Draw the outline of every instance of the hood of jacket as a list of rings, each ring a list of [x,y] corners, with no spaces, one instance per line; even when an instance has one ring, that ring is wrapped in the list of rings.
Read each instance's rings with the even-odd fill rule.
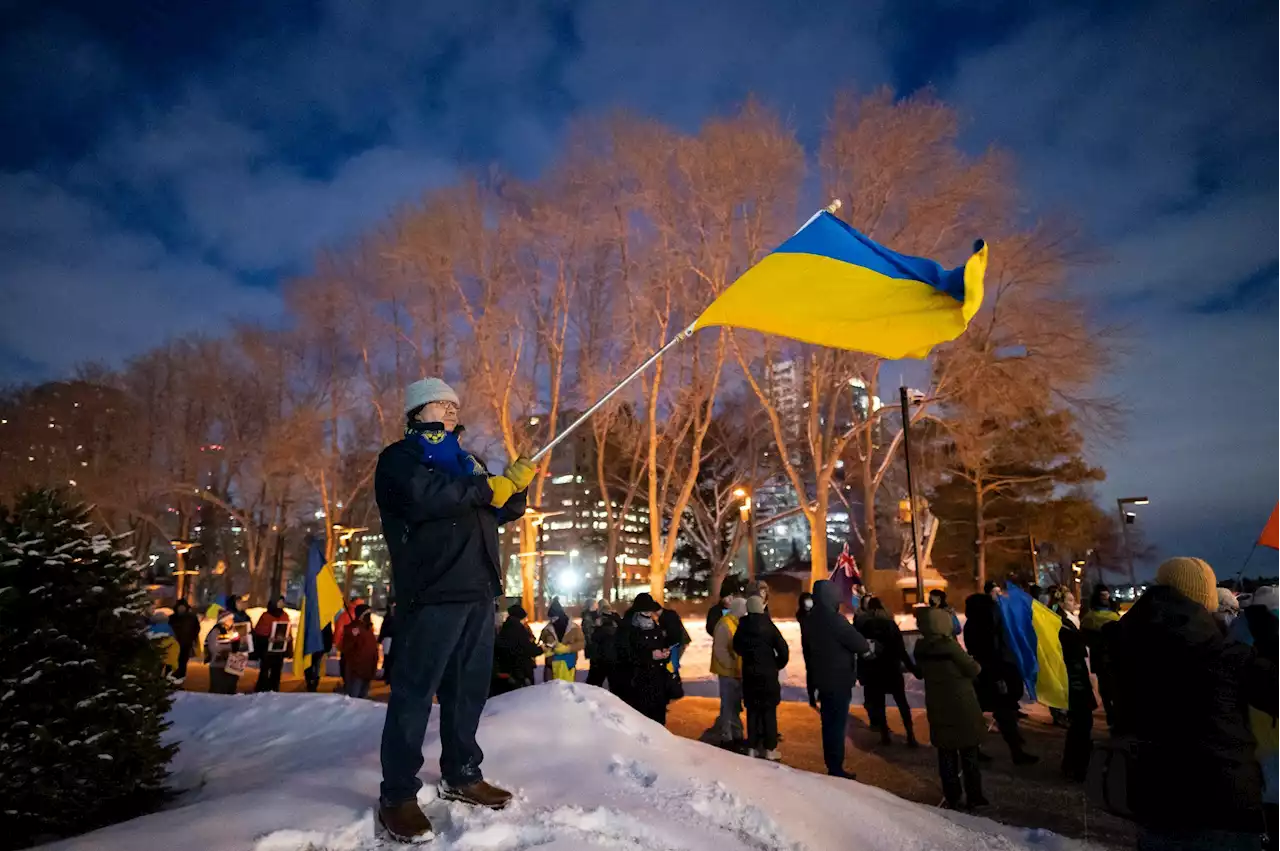
[[[815,608],[822,608],[838,612],[841,600],[839,590],[835,584],[828,580],[819,580],[813,586],[813,596],[815,600]]]
[[[932,638],[943,637],[951,637],[953,632],[953,623],[950,615],[947,611],[937,608],[929,608],[927,609],[918,609],[916,613],[917,623],[922,637]]]

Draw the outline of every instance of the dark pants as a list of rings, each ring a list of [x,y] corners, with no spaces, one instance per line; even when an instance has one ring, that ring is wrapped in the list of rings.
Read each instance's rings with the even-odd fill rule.
[[[944,795],[948,804],[955,805],[961,801],[963,780],[963,793],[971,807],[984,800],[982,790],[977,748],[955,749],[939,749],[938,751],[939,772]]]
[[[322,667],[327,656],[324,652],[312,653],[310,666],[305,670],[304,675],[306,686],[308,692],[317,692],[322,675]]]
[[[434,605],[398,613],[396,639],[401,645],[381,742],[382,785],[381,802],[390,807],[414,799],[422,784],[417,775],[423,764],[422,749],[434,697],[440,704],[441,775],[445,783],[456,788],[484,779],[480,767],[484,756],[475,737],[490,686],[495,639],[492,600],[478,602]]]
[[[882,738],[888,741],[889,733],[887,722],[886,703],[887,693],[881,689],[870,685],[864,687],[864,706],[868,714],[870,727],[882,729]],[[905,693],[905,685],[891,693],[900,713],[906,733],[909,739],[914,739],[913,721],[910,708]]]
[[[846,773],[843,768],[848,719],[852,696],[851,690],[842,690],[838,692],[820,690],[818,695],[820,704],[821,732],[824,760],[829,775],[842,776]]]
[[[280,684],[284,660],[284,655],[280,653],[270,653],[261,655],[259,675],[255,687],[254,692],[279,692]]]
[[[1017,705],[1011,706],[1006,705],[998,708],[992,712],[992,716],[1002,737],[1013,755],[1017,755],[1023,753],[1024,741],[1018,726]]]
[[[602,661],[591,661],[586,680],[587,684],[599,687],[604,687],[605,683],[609,680],[609,675],[612,667],[610,663]]]
[[[746,705],[747,727],[747,739],[749,747],[759,751],[776,750],[778,744],[777,705],[771,701],[757,702],[747,700]]]
[[[175,672],[175,676],[180,679],[185,679],[187,672],[187,668],[191,654],[191,648],[189,647],[180,647],[178,665]]]
[[[237,676],[227,673],[224,667],[209,667],[209,692],[217,694],[232,694],[236,693],[239,680]]]
[[[369,698],[370,680],[363,680],[352,677],[347,680],[345,686],[345,693],[348,697],[365,699]]]
[[[1091,752],[1091,732],[1093,724],[1093,711],[1087,707],[1068,711],[1068,727],[1065,739],[1061,770],[1071,779],[1081,783],[1085,779]]]

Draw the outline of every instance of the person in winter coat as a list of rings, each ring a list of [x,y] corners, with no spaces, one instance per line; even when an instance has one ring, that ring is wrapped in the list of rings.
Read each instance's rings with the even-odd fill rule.
[[[939,589],[933,589],[928,594],[928,603],[930,608],[936,608],[942,610],[947,613],[952,621],[952,634],[957,637],[961,636],[962,628],[957,615],[953,607],[948,604],[946,593]]]
[[[1201,559],[1174,558],[1160,565],[1155,582],[1120,620],[1105,629],[1115,689],[1113,734],[1134,740],[1134,757],[1128,767],[1128,804],[1142,828],[1139,848],[1198,848],[1231,849],[1257,847],[1257,826],[1262,824],[1261,794],[1262,778],[1255,755],[1256,745],[1247,721],[1247,682],[1253,658],[1253,648],[1224,639],[1212,616],[1218,605],[1214,569]]]
[[[808,592],[802,592],[799,596],[796,616],[797,624],[803,627],[803,622],[814,606],[813,596]],[[816,709],[818,708],[817,695],[811,676],[806,667],[806,693],[810,707]]]
[[[1240,611],[1239,603],[1235,594],[1231,589],[1219,587],[1217,591],[1218,605],[1213,617],[1224,635],[1228,634],[1232,624],[1238,616]]]
[[[339,649],[339,673],[345,691],[346,685],[346,661],[341,654],[341,649],[344,643],[344,634],[348,625],[355,622],[357,618],[355,613],[357,608],[365,603],[363,598],[357,596],[347,602],[335,618],[333,624],[333,646]]]
[[[1112,682],[1107,657],[1103,631],[1106,626],[1119,620],[1120,615],[1107,586],[1100,583],[1091,592],[1088,611],[1080,617],[1080,630],[1088,651],[1090,669],[1097,681],[1098,693],[1105,711],[1108,727],[1113,723],[1112,700]]]
[[[205,640],[206,655],[209,661],[209,692],[219,694],[234,694],[237,690],[239,676],[226,672],[229,653],[242,651],[240,636],[233,628],[235,616],[234,611],[223,609],[216,614],[215,624],[209,631]]]
[[[549,621],[542,631],[540,641],[547,656],[547,680],[556,679],[568,682],[574,682],[578,655],[585,647],[585,639],[582,629],[568,617],[558,599],[554,599],[548,611]]]
[[[589,663],[591,659],[591,639],[595,627],[599,622],[599,601],[592,599],[586,606],[582,612],[580,619],[580,625],[583,633],[585,646],[584,654]]]
[[[919,673],[912,658],[907,652],[900,629],[879,598],[873,596],[867,598],[866,611],[854,619],[854,627],[868,640],[875,643],[877,650],[875,657],[864,662],[859,668],[859,676],[864,688],[864,703],[872,729],[879,729],[882,744],[888,745],[892,741],[886,713],[886,696],[893,696],[903,722],[908,747],[915,748],[919,746],[915,736],[911,711],[905,692],[904,668],[919,679]]]
[[[817,696],[821,721],[824,759],[829,776],[853,778],[843,767],[847,726],[858,657],[873,656],[872,646],[840,612],[841,596],[838,587],[828,580],[820,580],[813,585],[814,606],[801,623],[802,649],[810,683]]]
[[[274,652],[268,649],[275,625],[279,623],[290,624],[290,619],[284,608],[285,599],[280,597],[271,601],[254,626],[252,637],[260,665],[258,678],[255,687],[254,692],[278,692],[287,648],[282,646]]]
[[[175,602],[172,613],[169,617],[168,624],[178,645],[178,660],[174,675],[175,682],[181,684],[185,679],[189,659],[198,645],[200,626],[199,619],[186,600],[179,599]]]
[[[1277,849],[1277,823],[1280,788],[1280,740],[1277,723],[1280,712],[1280,682],[1277,665],[1278,647],[1280,643],[1280,597],[1275,586],[1262,586],[1256,590],[1248,604],[1233,623],[1228,639],[1255,649],[1246,689],[1250,723],[1256,744],[1256,755],[1263,774],[1263,800],[1269,849]]]
[[[172,679],[178,666],[179,650],[178,643],[168,622],[168,617],[162,612],[153,612],[150,618],[150,623],[147,634],[162,661],[162,672],[165,677]]]
[[[1061,586],[1053,586],[1049,591],[1050,607],[1061,618],[1059,637],[1067,673],[1068,687],[1067,733],[1065,738],[1061,769],[1068,778],[1076,782],[1084,782],[1092,748],[1091,735],[1093,723],[1093,713],[1097,706],[1087,662],[1087,648],[1083,634],[1068,616],[1066,606],[1066,589]]]
[[[670,653],[667,636],[657,622],[662,608],[648,593],[640,593],[624,616],[616,638],[618,655],[618,662],[611,676],[611,690],[630,706],[653,720],[665,725],[671,673],[668,668]]]
[[[664,608],[659,616],[659,624],[667,637],[668,645],[671,651],[670,664],[674,675],[678,677],[680,672],[680,659],[685,649],[691,644],[692,640],[684,626],[682,619],[676,611]]]
[[[597,619],[588,644],[588,656],[590,663],[587,678],[587,684],[603,688],[607,682],[612,687],[612,672],[618,660],[616,641],[621,623],[621,619],[612,609],[611,604],[601,599],[597,613]]]
[[[952,619],[946,610],[938,607],[916,610],[920,636],[915,646],[915,659],[925,684],[927,717],[929,722],[931,742],[938,753],[939,774],[947,807],[960,807],[963,792],[964,802],[970,809],[988,804],[982,791],[978,749],[986,729],[974,684],[980,670],[979,665],[961,648],[954,635]]]
[[[392,682],[392,673],[394,658],[394,646],[396,611],[396,603],[394,599],[389,597],[378,637],[382,652],[383,660],[383,679],[390,686]]]
[[[733,650],[733,638],[741,618],[746,615],[746,599],[735,596],[731,598],[729,613],[725,614],[716,625],[713,643],[710,670],[717,677],[720,709],[715,729],[722,747],[740,752],[746,748],[745,732],[741,718],[743,705],[741,660]]]
[[[498,632],[495,649],[495,676],[493,693],[498,694],[533,685],[535,673],[535,659],[545,651],[535,640],[532,631],[527,623],[527,612],[521,605],[515,604],[508,608],[506,618]]]
[[[974,684],[982,712],[991,712],[1002,737],[1008,746],[1015,765],[1026,765],[1038,762],[1038,758],[1025,750],[1023,738],[1018,727],[1018,707],[1024,692],[1024,683],[1014,655],[1005,636],[1004,627],[998,606],[990,594],[972,594],[965,601],[966,620],[963,631],[965,649],[981,667]]]
[[[347,661],[345,687],[345,693],[348,697],[368,699],[371,684],[377,673],[379,649],[370,606],[362,603],[356,607],[353,620],[344,629],[340,652]]]
[[[708,610],[706,621],[706,631],[708,635],[714,638],[716,626],[721,618],[728,613],[734,598],[743,596],[743,590],[738,580],[733,577],[726,577],[721,583],[720,600]]]
[[[425,736],[434,698],[441,702],[441,798],[498,809],[510,803],[511,794],[485,782],[481,768],[483,755],[475,736],[491,685],[495,640],[494,600],[502,591],[498,528],[525,515],[526,489],[536,473],[527,459],[518,458],[500,475],[491,475],[483,463],[460,445],[459,397],[442,379],[430,378],[412,383],[405,392],[406,431],[404,439],[382,450],[375,469],[374,488],[397,597],[396,671],[383,729],[381,749],[382,779],[376,822],[379,830],[404,843],[430,834],[431,824],[417,803]]]
[[[743,696],[747,715],[747,755],[776,762],[782,759],[778,749],[777,707],[781,700],[779,672],[789,662],[789,647],[765,610],[765,599],[760,596],[751,596],[746,602],[747,614],[739,623],[733,637],[733,651],[741,659]]]

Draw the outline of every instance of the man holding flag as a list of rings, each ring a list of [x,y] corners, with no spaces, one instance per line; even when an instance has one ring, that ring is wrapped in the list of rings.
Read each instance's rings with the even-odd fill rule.
[[[431,377],[411,384],[405,392],[406,437],[382,451],[375,473],[375,493],[392,567],[392,581],[397,600],[396,673],[381,740],[382,781],[377,819],[380,829],[401,842],[421,841],[432,836],[432,825],[416,802],[424,740],[434,698],[441,704],[440,798],[501,810],[510,802],[511,794],[484,781],[480,766],[484,756],[476,741],[477,727],[490,689],[495,637],[493,617],[494,601],[502,592],[497,532],[501,524],[522,517],[526,506],[525,490],[535,476],[533,466],[521,457],[500,476],[490,476],[483,463],[460,447],[459,397],[443,380]]]

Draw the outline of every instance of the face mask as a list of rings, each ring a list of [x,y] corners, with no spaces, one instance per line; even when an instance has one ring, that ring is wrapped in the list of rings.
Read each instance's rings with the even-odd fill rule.
[[[804,610],[811,610],[814,604],[812,599],[806,599],[803,604]]]

